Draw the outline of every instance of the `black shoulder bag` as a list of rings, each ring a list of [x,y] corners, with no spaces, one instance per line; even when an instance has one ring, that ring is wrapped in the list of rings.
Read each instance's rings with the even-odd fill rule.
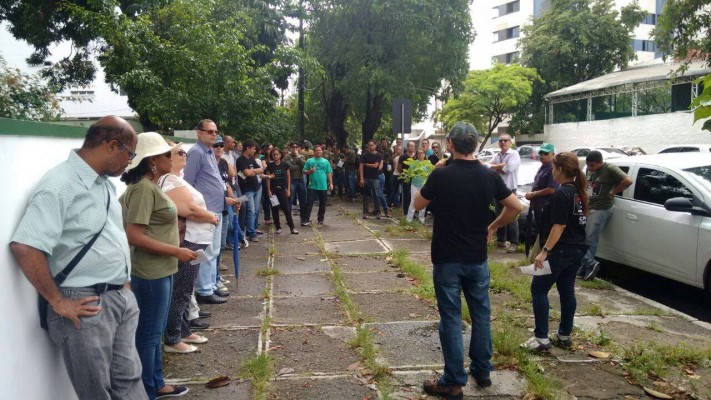
[[[110,193],[107,186],[107,202],[106,207],[107,217],[101,228],[82,248],[73,258],[69,263],[57,276],[53,277],[55,284],[59,287],[66,279],[71,272],[81,260],[89,250],[102,232],[106,224],[106,220],[108,220],[108,214],[110,202]],[[38,304],[41,327],[46,330],[48,329],[47,320],[47,308],[49,304],[45,298],[40,294],[38,297]]]

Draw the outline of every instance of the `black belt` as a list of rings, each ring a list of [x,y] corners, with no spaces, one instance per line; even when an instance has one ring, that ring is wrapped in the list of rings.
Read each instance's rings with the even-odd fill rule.
[[[102,294],[108,291],[124,289],[124,285],[120,285],[103,283],[99,283],[94,285],[84,287],[74,288],[64,288],[67,289],[89,289],[94,291],[98,295]]]

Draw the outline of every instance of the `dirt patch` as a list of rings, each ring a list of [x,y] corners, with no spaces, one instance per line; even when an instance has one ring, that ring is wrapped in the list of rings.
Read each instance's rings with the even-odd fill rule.
[[[336,299],[332,296],[319,296],[317,297],[304,297],[274,298],[273,303],[272,314],[273,322],[277,324],[336,324],[347,319],[341,310]]]
[[[319,372],[337,372],[348,373],[347,367],[359,360],[357,353],[344,342],[326,335],[320,328],[307,327],[294,329],[276,328],[272,329],[270,353],[275,359],[275,371],[279,371],[285,368],[292,368],[294,373]]]
[[[242,363],[256,354],[259,331],[255,329],[230,331],[226,330],[204,330],[200,334],[208,338],[209,342],[198,346],[200,350],[194,353],[185,354],[163,353],[163,367],[165,378],[172,379],[193,379],[208,380],[217,376],[224,375],[235,377],[241,369]]]
[[[623,375],[623,369],[607,363],[568,363],[544,362],[542,364],[545,371],[560,380],[565,391],[579,399],[621,399],[627,396],[644,396],[644,392],[640,387],[629,384]]]
[[[274,276],[272,292],[273,296],[278,297],[282,296],[291,297],[311,297],[331,295],[336,292],[329,275],[325,274],[306,274],[298,275],[280,275]]]
[[[359,400],[367,398],[377,398],[377,393],[373,390],[366,387],[359,381],[355,378],[347,377],[339,377],[335,378],[323,378],[319,379],[299,378],[292,378],[274,381],[271,385],[273,389],[267,399],[293,400],[316,399],[355,399]]]
[[[393,291],[399,289],[409,289],[413,287],[412,281],[408,281],[406,276],[398,277],[398,272],[374,272],[372,273],[358,273],[344,274],[344,278],[346,286],[349,290],[354,292],[371,291]]]
[[[426,302],[419,300],[412,295],[401,293],[375,293],[373,294],[352,294],[351,298],[358,304],[360,309],[368,319],[375,322],[406,321],[439,320],[438,311]]]
[[[321,261],[325,259],[319,255],[312,255],[308,256],[279,256],[274,259],[274,268],[278,270],[282,274],[294,274],[330,272],[330,264],[326,261]]]
[[[469,375],[469,382],[463,389],[464,399],[492,399],[503,400],[519,398],[524,392],[526,385],[525,379],[515,371],[502,370],[491,372],[492,386],[484,389],[477,386],[473,378]],[[424,380],[433,379],[438,379],[441,373],[433,371],[395,371],[393,375],[393,398],[406,400],[423,399],[441,399],[437,397],[427,396],[422,389],[422,384]]]

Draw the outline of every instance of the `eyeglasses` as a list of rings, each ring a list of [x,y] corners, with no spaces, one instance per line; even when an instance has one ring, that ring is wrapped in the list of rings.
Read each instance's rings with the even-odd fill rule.
[[[432,149],[437,149],[440,147],[436,146],[432,146]]]
[[[542,152],[542,151],[537,154],[542,155],[548,155],[551,153],[547,152]]]
[[[213,148],[224,148],[224,143],[217,143],[212,145]]]
[[[211,135],[215,135],[219,134],[219,131],[217,130],[211,130],[197,129],[203,132],[206,132]]]
[[[187,155],[187,153],[183,150],[179,150],[177,153],[177,155],[183,157]]]
[[[117,143],[125,150],[126,150],[129,156],[128,158],[129,160],[130,161],[134,159],[136,157],[137,153],[131,150],[123,143],[119,140],[116,140]]]
[[[509,142],[511,140],[507,139],[499,139],[498,142],[501,143]]]

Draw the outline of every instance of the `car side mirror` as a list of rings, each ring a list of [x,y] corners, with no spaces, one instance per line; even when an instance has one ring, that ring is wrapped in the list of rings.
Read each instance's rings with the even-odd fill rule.
[[[697,207],[693,205],[692,199],[683,197],[675,197],[677,198],[672,198],[665,201],[664,206],[666,210],[676,212],[685,212],[690,213],[693,215],[707,216],[711,216],[711,213],[701,207]]]

